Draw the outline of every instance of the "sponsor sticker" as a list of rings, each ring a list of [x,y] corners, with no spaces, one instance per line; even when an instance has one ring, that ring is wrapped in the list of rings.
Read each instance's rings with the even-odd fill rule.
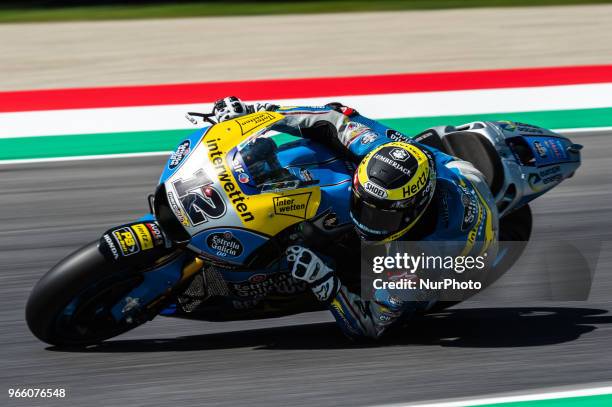
[[[343,136],[341,141],[346,145],[350,144],[362,135],[365,136],[369,134],[375,134],[370,128],[360,123],[354,122],[349,122],[346,127],[345,131],[343,132]]]
[[[430,173],[431,169],[429,169],[425,172],[422,172],[415,184],[405,186],[402,190],[403,198],[407,198],[411,197],[420,191],[424,188],[427,192],[429,187],[430,189],[432,184],[431,185]]]
[[[357,127],[352,127],[354,128],[349,127],[349,131],[348,140],[353,140],[356,138],[369,131],[370,129],[362,125],[358,125]]]
[[[534,141],[533,144],[534,148],[537,153],[541,158],[545,158],[547,155],[547,151],[545,147],[538,141]]]
[[[360,143],[362,145],[366,145],[371,143],[375,141],[378,137],[378,135],[372,131],[369,131],[367,132],[361,136]]]
[[[540,191],[545,188],[552,183],[556,183],[562,181],[561,168],[558,165],[542,171],[538,173],[533,173],[529,174],[528,179],[528,184],[533,191],[536,192]]]
[[[116,240],[123,255],[126,256],[132,255],[138,253],[140,249],[135,236],[131,229],[127,227],[123,227],[112,232],[114,239]]]
[[[478,212],[478,205],[476,199],[473,195],[462,188],[462,194],[461,199],[463,207],[463,217],[462,221],[461,230],[464,231],[471,227],[475,220]]]
[[[423,143],[426,140],[431,137],[439,138],[439,137],[436,132],[432,130],[428,130],[416,136],[413,140],[419,143]]]
[[[179,206],[175,200],[173,192],[168,191],[167,194],[169,204],[173,211],[173,212],[181,224],[186,227],[191,226],[191,224],[187,218],[187,217],[183,210]]]
[[[347,125],[346,129],[349,133],[350,132],[361,127],[365,127],[359,123],[355,122],[349,122]]]
[[[398,307],[402,305],[403,303],[399,296],[395,295],[391,295],[388,300],[389,304],[394,307]]]
[[[349,116],[353,115],[355,113],[354,109],[351,108],[346,106],[342,106],[341,105],[340,110],[344,115]]]
[[[300,181],[296,180],[290,180],[292,181],[287,181],[267,183],[261,185],[261,192],[280,192],[286,190],[295,190],[299,185]]]
[[[242,254],[244,249],[242,244],[231,232],[227,231],[222,233],[213,233],[207,237],[206,242],[209,248],[215,251],[216,255],[223,257],[229,256],[230,257],[238,257]]]
[[[567,155],[564,149],[562,144],[560,140],[554,139],[550,139],[545,142],[545,143],[552,151],[556,158],[561,159],[567,159]]]
[[[181,142],[177,148],[172,154],[169,160],[168,168],[172,170],[177,167],[190,152],[190,140],[185,140]]]
[[[561,167],[558,165],[542,171],[541,170],[540,175],[541,177],[546,178],[554,174],[557,174],[561,172]]]
[[[220,183],[228,198],[243,222],[249,222],[255,219],[254,215],[250,212],[247,199],[238,185],[235,181],[231,171],[224,163],[223,159],[221,158],[224,154],[220,149],[216,139],[206,141],[209,152],[209,158],[213,165]]]
[[[240,183],[247,183],[251,180],[250,179],[249,175],[245,172],[244,168],[239,159],[235,158],[232,162],[232,167],[234,171],[237,175],[237,178]]]
[[[300,175],[303,180],[308,182],[313,180],[313,177],[311,173],[308,169],[304,168],[301,168],[300,171]]]
[[[528,177],[528,184],[533,191],[536,192],[540,191],[543,187],[543,184],[539,183],[541,182],[541,177],[536,173],[530,173]]]
[[[367,181],[364,185],[364,187],[365,191],[380,198],[387,198],[388,194],[387,190],[381,187],[370,181]]]
[[[441,208],[442,212],[441,213],[440,218],[443,224],[447,229],[449,225],[449,218],[450,220],[449,213],[448,198],[448,194],[446,190],[442,190],[440,200],[441,198]]]
[[[524,123],[516,122],[517,130],[524,133],[528,133],[543,134],[543,130],[539,127],[537,126]]]
[[[145,223],[145,224],[149,231],[153,239],[154,245],[157,246],[165,245],[166,241],[166,240],[159,227],[156,223],[148,222],[149,223]]]
[[[228,286],[234,295],[243,298],[260,298],[271,292],[282,294],[293,294],[303,292],[307,286],[305,282],[293,278],[290,273],[276,273],[269,275],[259,273],[249,277],[246,281],[232,282],[227,282]]]
[[[499,126],[505,131],[510,132],[514,132],[516,131],[524,133],[543,134],[543,130],[537,126],[519,122],[505,121],[499,121]]]
[[[276,116],[270,113],[266,112],[256,114],[248,115],[241,118],[235,119],[241,129],[242,135],[244,135],[258,128],[265,126],[266,124],[276,120],[277,118]]]
[[[403,162],[407,160],[410,156],[409,152],[401,148],[393,148],[389,153],[390,156],[394,159],[398,161]]]
[[[387,129],[386,132],[386,136],[390,139],[394,141],[402,142],[406,142],[410,141],[410,138],[393,129]]]
[[[115,245],[112,240],[108,234],[104,234],[104,236],[103,237],[111,252],[115,260],[117,260],[119,257],[118,251]]]
[[[394,159],[392,159],[379,153],[372,157],[377,160],[381,161],[388,165],[389,165],[407,175],[407,176],[411,176],[412,175],[412,171],[399,163]]]
[[[381,315],[380,313],[379,320],[382,322],[386,322],[390,321],[393,317],[393,315],[386,313],[382,313]]]
[[[288,195],[273,198],[274,211],[276,215],[281,215],[294,217],[302,219],[305,219],[309,202],[311,196],[311,192]]]
[[[142,250],[148,250],[153,248],[154,246],[153,238],[149,230],[145,225],[146,224],[136,224],[129,227],[134,231],[139,242]]]
[[[238,181],[241,183],[248,183],[250,180],[249,176],[245,173],[240,173],[238,176]]]

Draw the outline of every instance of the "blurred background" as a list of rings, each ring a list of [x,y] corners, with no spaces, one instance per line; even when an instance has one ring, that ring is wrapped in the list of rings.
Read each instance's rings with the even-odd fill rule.
[[[416,0],[336,1],[257,2],[130,2],[126,5],[111,1],[73,2],[2,1],[0,5],[0,47],[2,54],[0,61],[0,89],[9,90],[140,84],[178,83],[270,78],[288,78],[544,66],[604,64],[612,61],[611,7],[604,4],[575,5],[585,1],[548,0],[522,1],[446,0],[420,1]],[[539,7],[533,5],[566,3],[574,5]],[[512,5],[517,7],[490,7],[494,5]],[[478,5],[486,8],[463,8]],[[518,7],[522,3],[534,7]]]

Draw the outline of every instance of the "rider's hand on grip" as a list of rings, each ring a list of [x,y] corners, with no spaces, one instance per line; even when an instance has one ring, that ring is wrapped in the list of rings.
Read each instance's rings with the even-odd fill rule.
[[[346,106],[339,102],[330,102],[325,105],[325,106],[333,109],[349,117],[351,117],[359,114],[356,110],[350,107]]]
[[[218,123],[229,120],[234,119],[238,117],[243,116],[249,113],[247,105],[243,103],[240,99],[234,96],[230,96],[225,98],[217,100],[214,104],[213,113]]]
[[[336,214],[328,210],[313,218],[303,222],[298,227],[296,236],[294,240],[304,246],[316,249],[327,247],[332,243],[336,241],[343,235],[353,230],[353,225],[349,223],[339,225]]]

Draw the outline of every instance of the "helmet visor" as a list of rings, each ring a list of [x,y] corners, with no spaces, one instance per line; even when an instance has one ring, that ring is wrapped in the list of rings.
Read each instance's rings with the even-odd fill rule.
[[[394,233],[401,229],[404,223],[404,211],[396,209],[380,209],[375,207],[360,199],[357,194],[353,194],[351,201],[351,207],[350,209],[351,215],[358,228],[375,238],[383,238],[390,234]]]

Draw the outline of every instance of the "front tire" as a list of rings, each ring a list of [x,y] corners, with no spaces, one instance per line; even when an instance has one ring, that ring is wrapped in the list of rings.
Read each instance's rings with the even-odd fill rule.
[[[102,255],[98,249],[97,242],[92,242],[73,253],[64,259],[43,276],[33,289],[26,305],[26,319],[29,329],[38,339],[52,345],[65,346],[83,346],[97,343],[125,332],[143,323],[146,319],[122,319],[118,321],[110,315],[110,309],[128,293],[143,282],[142,274],[131,270],[121,270]]]

